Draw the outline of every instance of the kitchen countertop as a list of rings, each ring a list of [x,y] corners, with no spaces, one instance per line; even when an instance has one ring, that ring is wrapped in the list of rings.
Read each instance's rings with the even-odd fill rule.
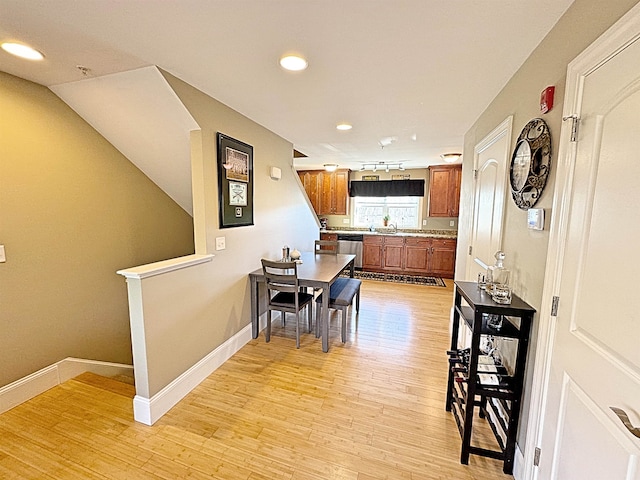
[[[382,227],[372,232],[368,229],[332,229],[320,230],[321,233],[352,234],[375,235],[405,236],[450,239],[457,239],[457,232],[450,230],[400,230],[396,233],[393,233],[391,229]]]

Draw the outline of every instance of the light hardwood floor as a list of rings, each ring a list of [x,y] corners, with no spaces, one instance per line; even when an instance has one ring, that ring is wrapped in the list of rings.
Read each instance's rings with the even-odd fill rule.
[[[251,480],[272,479],[321,480],[435,479],[478,480],[509,479],[499,461],[473,456],[468,466],[459,464],[460,438],[452,415],[444,410],[445,401],[449,314],[453,299],[452,281],[447,280],[447,288],[403,285],[364,281],[357,331],[353,314],[346,345],[340,342],[337,313],[332,315],[331,348],[329,354],[321,353],[321,342],[312,334],[302,334],[300,350],[296,350],[293,317],[289,317],[285,331],[276,320],[270,344],[265,344],[264,335],[250,342],[152,427],[136,424],[132,418],[132,389],[88,374],[54,388],[0,416],[0,479],[210,479]],[[477,440],[484,442],[482,431]]]

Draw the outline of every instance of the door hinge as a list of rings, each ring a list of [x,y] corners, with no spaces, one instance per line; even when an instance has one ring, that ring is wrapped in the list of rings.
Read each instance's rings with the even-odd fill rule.
[[[541,450],[539,447],[536,447],[534,451],[534,458],[533,465],[537,467],[538,466],[539,466]]]
[[[552,316],[557,316],[558,312],[559,297],[558,296],[554,296],[552,300],[551,315]]]
[[[568,116],[563,117],[563,121],[566,121],[570,119],[572,120],[571,135],[570,141],[572,142],[576,142],[577,140],[577,136],[579,123],[579,119],[577,115],[573,114]]]
[[[473,247],[470,245],[468,248],[468,255],[472,255],[472,251]]]
[[[474,176],[474,180],[477,180],[478,176],[478,170],[476,169],[474,169],[473,174]]]

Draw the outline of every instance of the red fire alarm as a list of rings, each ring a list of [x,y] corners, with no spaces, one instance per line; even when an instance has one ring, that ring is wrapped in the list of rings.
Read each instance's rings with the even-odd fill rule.
[[[554,96],[555,86],[548,86],[542,91],[540,99],[540,110],[542,114],[549,112],[553,107],[553,102]]]

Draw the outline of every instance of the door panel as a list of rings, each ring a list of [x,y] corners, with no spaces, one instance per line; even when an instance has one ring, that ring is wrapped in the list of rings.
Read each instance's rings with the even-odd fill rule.
[[[557,453],[552,478],[565,479],[571,478],[592,479],[635,479],[634,472],[637,461],[632,443],[616,428],[612,428],[611,423],[598,407],[580,387],[567,376],[563,383],[561,419],[557,444]],[[597,442],[584,442],[584,431],[592,432],[598,440]],[[581,448],[580,455],[568,454],[577,447]],[[610,458],[612,462],[602,462],[602,458]]]
[[[640,42],[636,39],[624,47],[614,42],[607,50],[576,61],[581,73],[573,73],[571,64],[567,78],[574,79],[567,90],[566,104],[580,114],[579,131],[575,149],[568,148],[569,163],[558,177],[556,194],[564,195],[561,221],[553,223],[561,229],[551,246],[558,254],[557,288],[559,304],[551,356],[547,401],[542,434],[542,453],[538,478],[564,480],[592,479],[623,480],[640,480],[640,440],[629,433],[609,407],[614,406],[624,409],[635,425],[640,425],[640,321],[637,313],[640,309],[640,296],[636,290],[640,254],[637,247],[640,231],[637,209],[640,204],[640,164],[637,153],[640,148]],[[640,9],[637,14],[636,33],[640,26]]]
[[[507,186],[507,167],[511,137],[512,117],[509,117],[475,147],[475,156],[474,167],[475,173],[473,216],[470,241],[471,255],[467,263],[466,280],[475,281],[478,277],[478,273],[484,273],[488,265],[493,265],[495,261],[494,255],[501,247],[504,210]]]

